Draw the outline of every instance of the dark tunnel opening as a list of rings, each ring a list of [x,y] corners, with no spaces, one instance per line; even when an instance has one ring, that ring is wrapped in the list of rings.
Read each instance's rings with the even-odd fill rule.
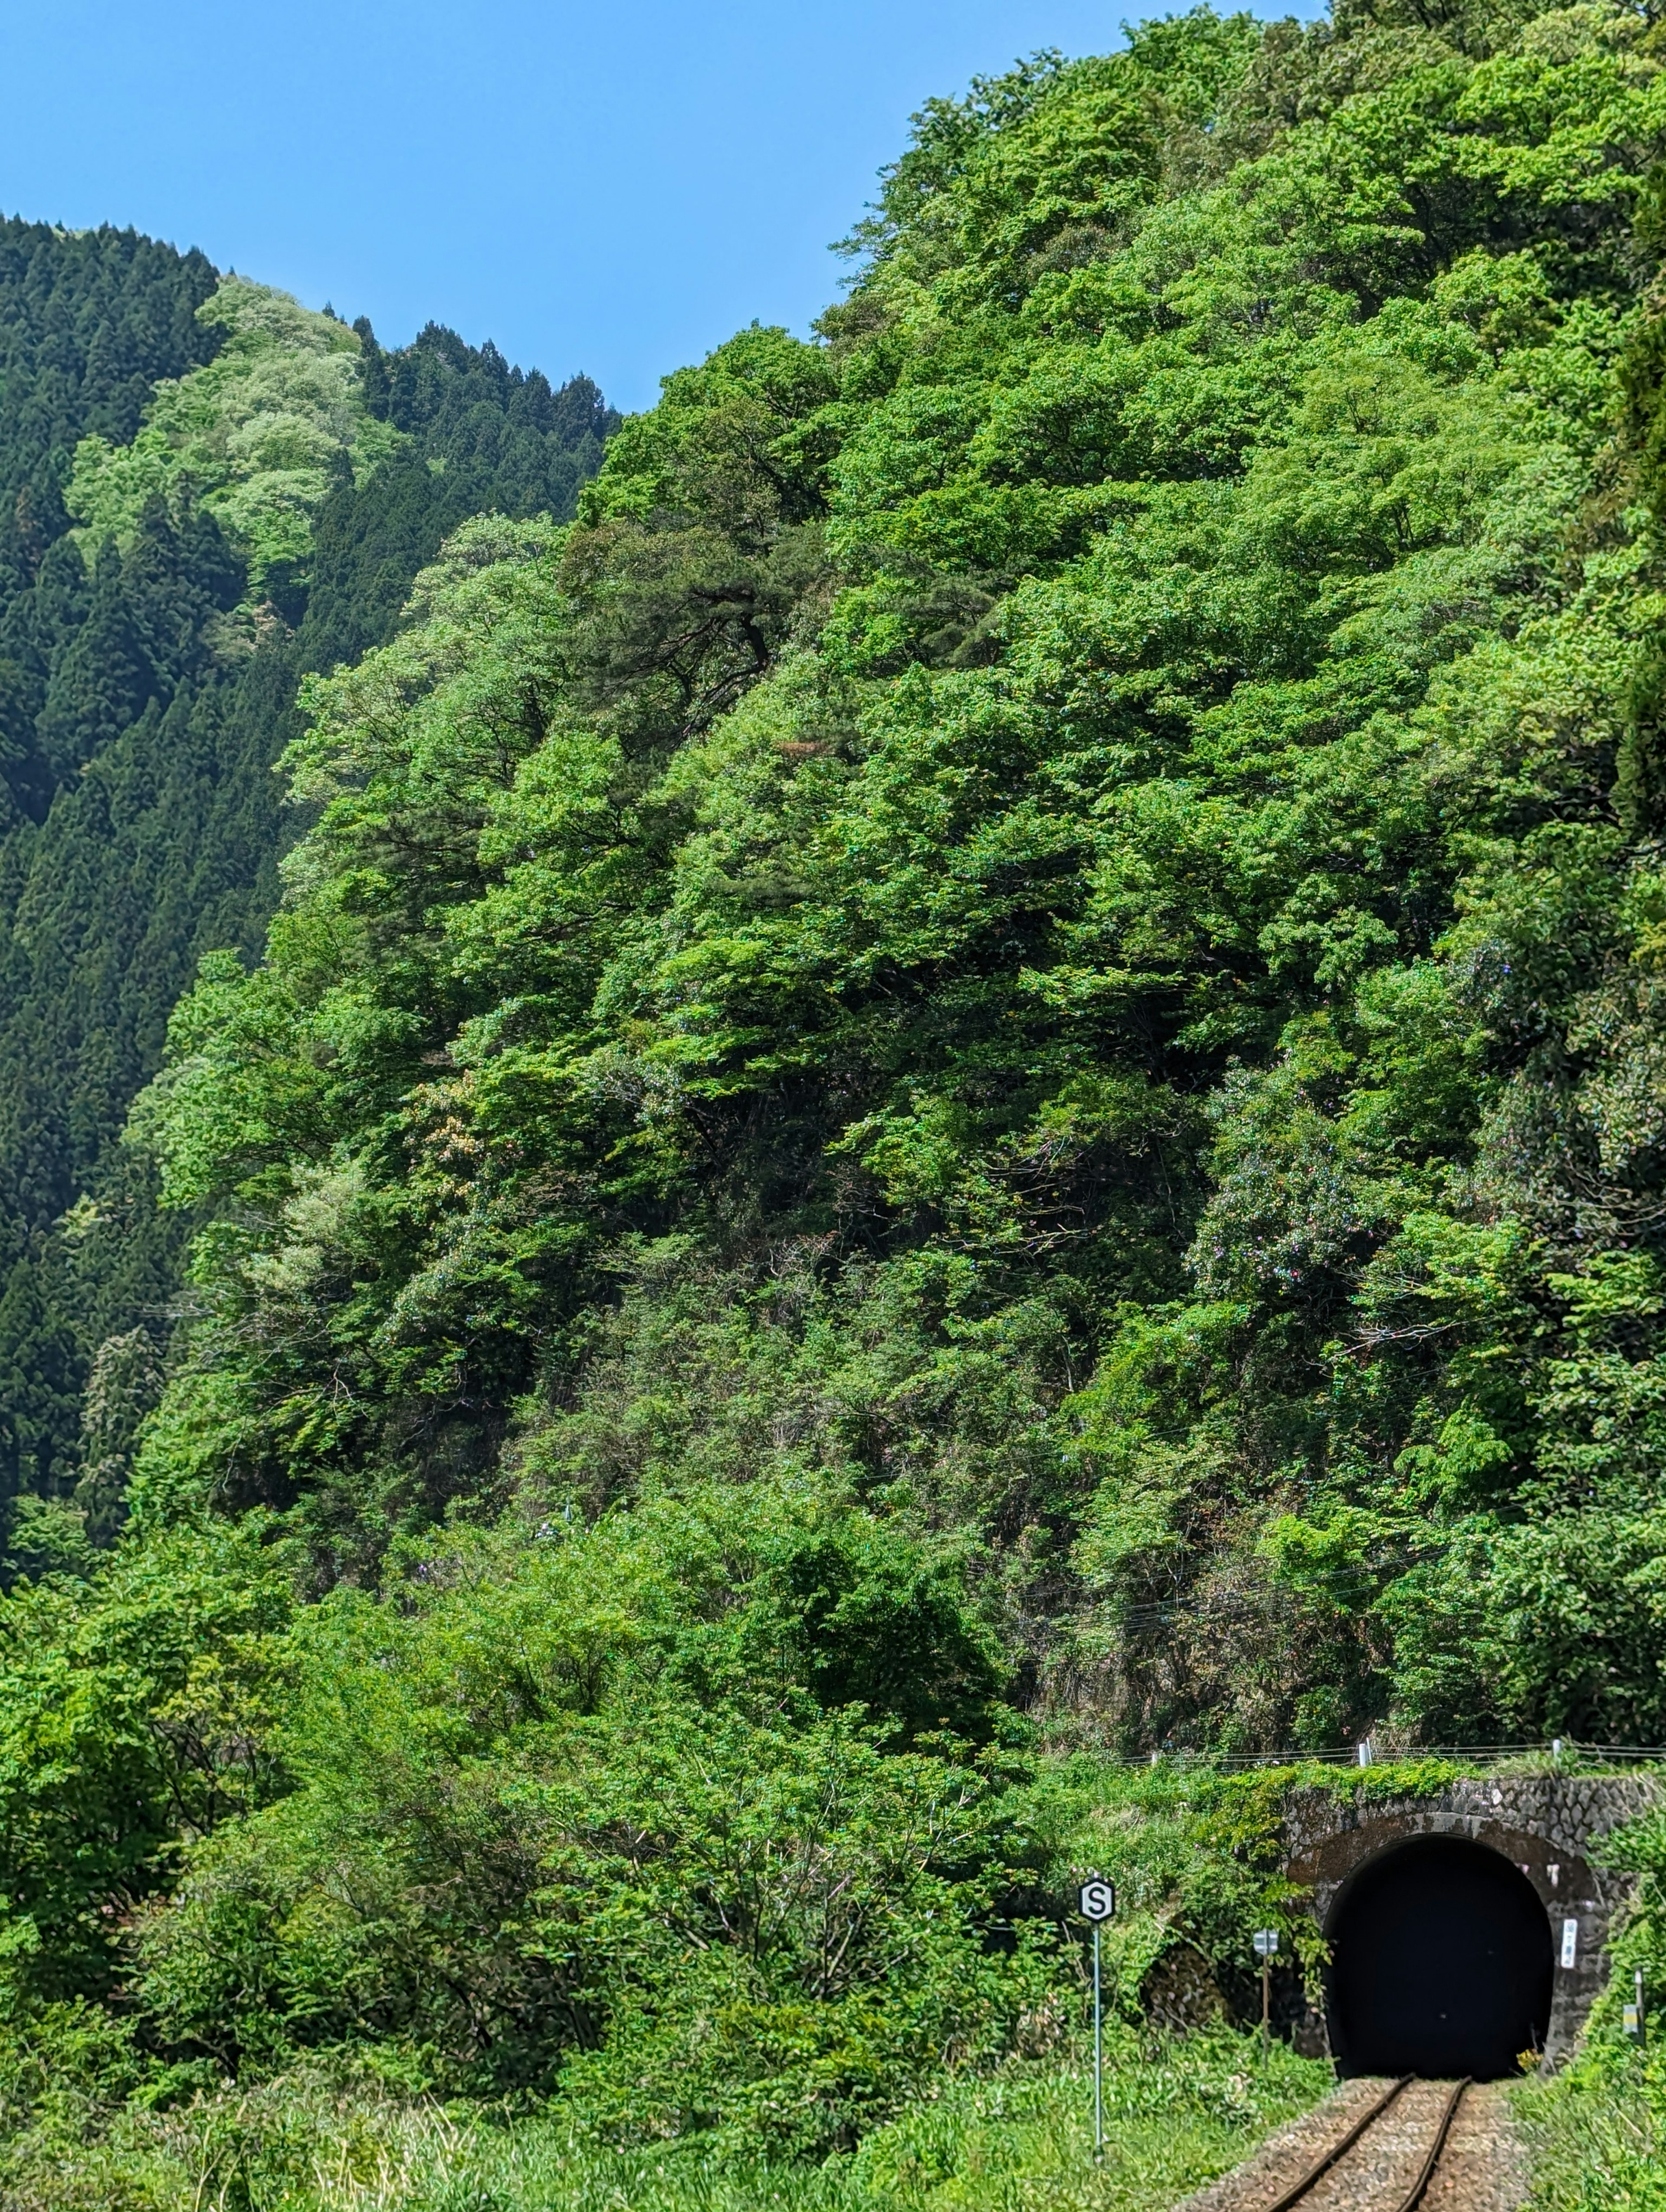
[[[1329,1923],[1332,2043],[1341,2073],[1488,2080],[1517,2072],[1521,2053],[1542,2047],[1549,2022],[1554,1967],[1551,1928],[1543,1904],[1518,1868],[1494,1850],[1455,1838],[1420,1838],[1392,1849],[1363,1866],[1341,1894]]]

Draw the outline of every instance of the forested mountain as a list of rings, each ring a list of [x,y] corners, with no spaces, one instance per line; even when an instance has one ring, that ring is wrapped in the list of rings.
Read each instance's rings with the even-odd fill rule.
[[[413,577],[456,524],[477,511],[569,514],[612,422],[594,388],[581,378],[559,392],[435,327],[398,353],[243,279],[218,280],[205,261],[113,230],[76,236],[14,221],[4,231],[5,402],[0,410],[9,534],[0,552],[0,679],[9,807],[0,863],[0,1487],[69,1508],[43,1515],[30,1503],[14,1532],[17,1558],[41,1559],[114,1527],[135,1423],[152,1402],[177,1312],[186,1223],[157,1218],[149,1172],[119,1140],[131,1100],[159,1065],[167,1016],[205,951],[232,946],[254,957],[277,892],[277,860],[288,836],[273,762],[296,732],[293,695],[302,673],[348,661],[388,637]]]
[[[1352,17],[1301,36],[1201,15],[1151,27],[1106,60],[1038,63],[927,113],[858,242],[862,273],[813,341],[745,331],[621,430],[569,535],[473,524],[423,580],[398,640],[310,690],[291,787],[319,811],[261,967],[221,963],[175,1016],[173,1066],[146,1109],[177,1201],[228,1206],[199,1262],[208,1316],[150,1446],[155,1494],[275,1509],[313,1550],[318,1584],[374,1574],[387,1541],[465,1502],[528,1492],[592,1513],[696,1471],[830,1486],[905,1526],[970,1541],[981,1604],[1044,1705],[1087,1706],[1127,1744],[1334,1742],[1392,1714],[1447,1741],[1553,1730],[1649,1741],[1666,1725],[1653,1617],[1635,1595],[1657,1547],[1655,1066],[1649,993],[1655,773],[1631,673],[1655,609],[1624,391],[1640,398],[1650,231],[1633,226],[1666,88],[1631,15],[1563,11],[1429,30]]]
[[[179,2202],[325,2203],[360,2150],[444,2104],[449,2148],[377,2203],[552,2204],[509,2148],[441,2190],[475,2114],[541,2126],[562,2158],[836,2159],[805,2203],[962,2203],[929,2130],[863,2163],[888,2116],[1007,2056],[1060,2049],[1073,1958],[1058,1905],[1073,1864],[1116,1875],[1114,2004],[1136,2021],[1157,1961],[1183,1950],[1231,1990],[1253,1928],[1292,1914],[1268,1791],[1208,1781],[1207,1754],[1399,1743],[1657,1742],[1665,1732],[1666,1120],[1661,532],[1666,526],[1666,78],[1657,26],[1620,0],[1341,0],[1315,26],[1195,13],[1139,27],[1114,55],[1038,58],[927,107],[851,246],[853,281],[808,339],[754,325],[666,381],[564,514],[606,422],[587,386],[555,393],[432,331],[406,352],[193,269],[196,356],[122,423],[87,421],[27,621],[77,592],[62,652],[33,663],[6,851],[8,1136],[19,1477],[80,1501],[22,1514],[0,1629],[0,2024],[18,2202]],[[674,2201],[647,2166],[579,2168],[568,2203]],[[154,1320],[188,1231],[190,1306],[177,1335]],[[272,735],[300,831],[276,878]],[[1106,1761],[1169,1750],[1206,1764],[1130,1785]],[[270,378],[289,394],[266,444],[245,400]],[[160,913],[166,956],[118,918]],[[1658,1823],[1625,1847],[1666,1868]]]

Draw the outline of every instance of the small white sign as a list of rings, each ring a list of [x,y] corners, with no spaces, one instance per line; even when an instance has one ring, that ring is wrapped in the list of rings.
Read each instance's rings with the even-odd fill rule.
[[[1275,1929],[1261,1929],[1254,1932],[1253,1940],[1255,1950],[1259,1956],[1267,1957],[1276,1954],[1279,1948],[1279,1932]]]
[[[1082,1917],[1092,1923],[1097,1923],[1112,1918],[1115,1911],[1115,1892],[1111,1883],[1101,1877],[1092,1876],[1084,1882],[1079,1892],[1079,1907]]]
[[[1577,1917],[1564,1918],[1562,1924],[1560,1962],[1563,1968],[1571,1970],[1576,1964],[1578,1946],[1578,1923]]]

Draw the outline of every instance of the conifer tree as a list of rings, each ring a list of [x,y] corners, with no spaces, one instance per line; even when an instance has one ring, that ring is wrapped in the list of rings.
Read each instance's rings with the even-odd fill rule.
[[[0,1368],[27,1392],[37,1363],[50,1405],[106,1340],[131,1346],[137,1329],[158,1360],[174,1328],[186,1224],[155,1212],[153,1172],[119,1141],[130,1101],[160,1064],[168,1015],[204,952],[229,947],[252,960],[278,892],[277,863],[292,826],[271,765],[299,732],[296,684],[386,641],[416,573],[453,528],[478,506],[569,514],[615,419],[584,379],[562,394],[440,330],[391,355],[359,325],[364,416],[388,424],[376,463],[356,471],[340,450],[304,556],[266,561],[252,605],[245,566],[222,526],[185,483],[127,511],[119,544],[74,535],[64,495],[67,456],[89,436],[118,469],[155,404],[158,383],[204,369],[227,336],[208,263],[114,230],[72,237],[15,222],[0,230],[0,1230],[36,1256],[0,1319]],[[319,354],[341,372],[338,337],[289,303],[276,319],[313,350],[265,362],[271,388],[307,399]],[[109,1491],[122,1454],[95,1439],[88,1445],[104,1470],[90,1526],[105,1540],[120,1516]],[[56,1413],[40,1432],[56,1441],[14,1455],[25,1486],[64,1458]],[[236,334],[255,287],[234,288]],[[140,1396],[160,1370],[139,1360]],[[19,1413],[31,1437],[46,1416]]]

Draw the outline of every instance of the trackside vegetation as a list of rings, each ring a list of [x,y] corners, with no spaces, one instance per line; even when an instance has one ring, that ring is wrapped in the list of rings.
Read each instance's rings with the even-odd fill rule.
[[[1321,2092],[1318,2062],[1253,2044],[1250,1929],[1280,1926],[1286,1997],[1324,1962],[1280,1867],[1285,1769],[1227,1772],[1226,1754],[1666,1741],[1666,47],[1651,11],[1615,0],[1341,0],[1315,25],[1195,11],[1133,27],[1111,54],[1038,57],[927,106],[848,245],[850,282],[808,337],[752,325],[627,421],[435,331],[405,349],[137,241],[28,246],[75,297],[131,265],[168,307],[17,462],[14,808],[0,860],[0,974],[15,978],[0,1081],[15,1254],[0,1300],[11,1506],[0,1645],[0,2204],[35,2207],[819,2208],[1170,2205]],[[1547,2206],[1648,2204],[1661,2040],[1639,2058],[1602,2012],[1579,2066],[1530,2102]],[[1083,1938],[1070,1899],[1085,1868],[1110,1875],[1111,2157],[1087,2166]],[[1612,1843],[1644,1873],[1623,1960],[1655,1969],[1666,1841],[1648,1821]],[[185,762],[215,800],[185,872],[157,780]],[[131,916],[169,913],[152,961],[100,890],[119,878]]]

